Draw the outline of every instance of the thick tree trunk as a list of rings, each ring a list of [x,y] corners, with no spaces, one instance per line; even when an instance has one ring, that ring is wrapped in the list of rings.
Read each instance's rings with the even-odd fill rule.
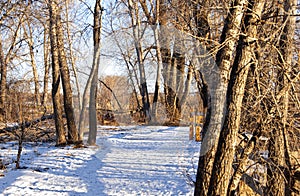
[[[70,143],[74,143],[78,142],[78,133],[75,120],[75,117],[73,105],[73,96],[71,84],[70,74],[66,57],[65,53],[63,32],[60,14],[58,11],[57,18],[57,22],[56,26],[57,30],[57,42],[58,48],[59,64],[62,82],[63,90],[64,104],[64,108],[67,120],[68,134],[68,142]]]
[[[215,158],[208,195],[226,195],[229,187],[229,182],[232,172],[232,165],[236,150],[238,133],[240,126],[240,120],[245,87],[249,69],[252,63],[256,63],[256,58],[254,49],[256,45],[257,22],[260,18],[264,5],[264,1],[257,2],[249,1],[248,4],[247,13],[245,17],[243,27],[246,28],[245,33],[247,37],[241,35],[234,63],[232,69],[227,92],[226,114],[224,124],[222,128]]]
[[[184,37],[180,31],[179,33],[179,29],[175,33],[175,38],[173,50],[171,73],[170,74],[169,83],[170,91],[168,97],[168,104],[170,108],[169,111],[169,118],[172,120],[170,121],[176,125],[180,124],[179,123],[179,120],[181,116],[181,106],[180,104],[184,89],[185,68],[184,41]]]
[[[164,0],[160,0],[159,5],[160,9],[159,10],[159,18],[158,18],[160,25],[160,30],[159,41],[161,45],[160,53],[161,51],[162,69],[163,69],[162,74],[164,82],[163,84],[164,86],[164,101],[167,118],[171,121],[171,114],[170,116],[171,106],[172,100],[170,100],[170,94],[174,93],[170,87],[170,80],[172,68],[172,61],[170,45],[171,40],[170,33],[171,33],[168,24],[169,17],[168,14],[170,10],[168,10],[166,1]]]
[[[100,59],[100,51],[101,51],[100,47],[98,47],[94,46],[94,51],[92,68],[83,94],[82,105],[79,122],[79,139],[82,143],[83,139],[84,129],[85,129],[86,123],[84,120],[87,112],[87,106],[90,100],[89,98],[89,94],[92,82],[93,77],[95,74],[97,70],[95,65],[97,64],[98,60],[99,57]]]
[[[235,49],[235,43],[237,42],[242,21],[242,19],[245,10],[246,0],[237,0],[232,7],[225,21],[220,43],[225,45],[223,48],[219,50],[216,56],[216,63],[218,67],[219,71],[219,78],[215,78],[215,80],[211,86],[214,87],[210,90],[211,96],[211,116],[210,123],[208,126],[207,131],[203,140],[201,147],[196,180],[195,195],[207,195],[215,154],[220,133],[224,118],[224,114],[225,98],[227,93],[227,89],[229,78],[231,66],[233,62],[233,58]]]
[[[60,90],[60,75],[58,53],[57,36],[56,38],[57,33],[56,31],[57,9],[57,5],[55,1],[51,0],[50,0],[48,6],[49,6],[50,20],[50,28],[49,33],[51,46],[52,66],[52,93],[53,107],[55,119],[56,135],[56,145],[58,146],[67,144],[66,143],[65,132],[64,128],[63,117],[63,113],[61,101]]]

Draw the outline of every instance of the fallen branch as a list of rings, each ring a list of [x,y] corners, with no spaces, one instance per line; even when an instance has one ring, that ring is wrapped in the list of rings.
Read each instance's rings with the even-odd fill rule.
[[[54,114],[49,114],[51,115],[45,115],[40,118],[30,121],[24,122],[20,124],[14,126],[6,127],[7,128],[0,129],[0,133],[12,132],[22,128],[23,129],[25,129],[37,124],[43,121],[47,120],[52,119],[54,118]],[[62,116],[65,118],[65,115]]]

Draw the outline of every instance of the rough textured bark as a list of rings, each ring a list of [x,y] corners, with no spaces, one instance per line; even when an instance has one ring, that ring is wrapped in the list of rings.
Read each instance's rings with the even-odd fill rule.
[[[232,172],[232,165],[235,155],[241,116],[242,104],[248,72],[251,64],[256,62],[256,58],[254,48],[256,48],[257,21],[259,20],[264,6],[264,1],[257,2],[249,1],[246,15],[244,21],[245,32],[246,36],[241,35],[239,43],[237,47],[237,52],[231,73],[229,85],[228,85],[226,105],[226,114],[224,124],[222,128],[214,162],[213,170],[208,193],[210,195],[226,195],[229,187],[229,182]]]
[[[277,83],[278,92],[283,92],[285,93],[278,98],[278,105],[276,109],[275,119],[279,120],[277,127],[271,131],[270,141],[269,146],[269,155],[271,162],[268,168],[268,177],[267,188],[268,186],[267,195],[291,195],[292,182],[291,173],[291,165],[289,147],[288,124],[287,120],[288,118],[289,102],[290,80],[291,72],[292,68],[293,54],[293,43],[295,32],[296,17],[290,15],[296,14],[295,9],[296,4],[297,6],[297,0],[289,0],[284,2],[284,13],[285,13],[283,21],[284,25],[285,25],[282,33],[280,38],[278,60],[280,64],[277,66],[281,68],[278,73],[278,85]]]
[[[57,31],[57,42],[58,50],[59,64],[62,82],[63,92],[64,104],[64,108],[67,120],[68,134],[68,142],[71,143],[76,143],[78,140],[78,133],[75,120],[75,117],[73,105],[73,96],[71,84],[70,74],[66,57],[65,53],[64,42],[63,30],[61,20],[60,12],[58,12],[57,15],[56,25]],[[59,10],[61,10],[60,7]]]
[[[0,121],[2,121],[3,122],[6,117],[6,111],[5,107],[6,97],[6,93],[7,89],[6,89],[7,71],[7,63],[6,65],[4,54],[2,44],[2,40],[0,36],[0,61],[1,71],[0,88]]]
[[[95,75],[92,80],[92,82],[90,90],[90,94],[89,111],[89,134],[87,143],[90,145],[94,145],[96,144],[97,128],[97,112],[96,107],[97,89],[97,85],[98,75]],[[99,72],[97,71],[96,71],[97,73]]]
[[[167,102],[167,114],[171,122],[175,123],[176,125],[179,124],[179,120],[181,115],[181,109],[180,100],[183,94],[184,86],[185,64],[185,55],[183,50],[184,46],[184,41],[183,43],[184,38],[182,34],[179,30],[175,33],[175,37],[173,51],[171,68],[169,80],[168,84],[169,92],[166,96]]]
[[[91,145],[95,145],[96,143],[97,129],[97,115],[96,106],[97,94],[98,74],[100,60],[100,56],[96,57],[93,57],[98,59],[94,62],[97,63],[92,66],[95,67],[95,71],[92,80],[90,90],[89,115],[89,131],[88,144]],[[102,13],[101,0],[97,0],[95,4],[94,13],[94,28],[93,32],[94,40],[94,47],[100,49],[100,41],[102,25]]]
[[[238,0],[234,2],[234,3],[225,21],[223,31],[221,37],[220,43],[225,45],[223,48],[219,50],[216,56],[216,63],[218,67],[219,71],[219,78],[216,78],[215,85],[211,91],[211,118],[204,138],[201,147],[199,160],[198,165],[197,173],[195,190],[194,195],[207,195],[209,185],[209,181],[211,177],[212,168],[219,136],[223,122],[224,112],[225,100],[230,73],[231,65],[232,65],[236,42],[237,42],[240,30],[243,15],[245,10],[246,0]]]
[[[247,163],[249,156],[253,151],[256,146],[257,142],[258,144],[260,133],[261,133],[260,130],[256,130],[250,140],[248,141],[240,157],[238,157],[239,161],[237,167],[235,168],[233,173],[232,176],[230,176],[229,186],[228,195],[235,195],[237,192],[238,186],[243,175],[244,173],[245,175],[248,166]]]
[[[48,6],[50,17],[50,28],[49,32],[51,48],[52,70],[52,97],[54,114],[55,118],[56,138],[56,145],[60,146],[61,145],[65,145],[66,143],[65,133],[63,121],[63,113],[61,101],[60,90],[60,77],[58,53],[58,48],[56,35],[57,35],[56,29],[57,11],[57,5],[55,1],[51,0],[50,0]]]
[[[180,107],[184,105],[187,99],[188,95],[190,91],[190,89],[193,73],[193,66],[191,62],[190,63],[188,66],[188,71],[186,76],[185,85],[184,83],[184,88],[181,92],[181,95],[179,101],[179,105]]]

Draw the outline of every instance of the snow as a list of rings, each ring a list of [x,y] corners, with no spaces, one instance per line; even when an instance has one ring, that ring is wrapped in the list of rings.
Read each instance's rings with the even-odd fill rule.
[[[193,141],[188,141],[189,127],[139,126],[129,126],[125,127],[99,127],[97,139],[98,147],[93,147],[77,149],[70,146],[62,148],[54,147],[54,143],[25,143],[21,159],[21,165],[22,169],[14,170],[14,164],[8,164],[7,169],[3,171],[4,177],[0,177],[0,195],[164,195],[193,195],[193,182],[195,178],[200,145]],[[1,150],[1,158],[8,163],[12,163],[16,159],[17,149],[17,142],[11,142],[4,144],[0,144]]]

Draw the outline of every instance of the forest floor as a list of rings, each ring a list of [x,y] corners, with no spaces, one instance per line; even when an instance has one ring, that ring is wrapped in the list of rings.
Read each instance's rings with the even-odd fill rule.
[[[106,127],[101,126],[98,131],[97,142],[98,146],[85,148],[74,148],[71,146],[61,148],[55,147],[55,143],[27,142],[23,144],[23,149],[20,163],[21,169],[14,169],[18,146],[18,142],[8,142],[0,144],[0,157],[6,168],[0,171],[0,195],[165,195],[193,195],[193,191],[198,159],[200,144],[193,141],[189,141],[189,127],[146,126]]]

